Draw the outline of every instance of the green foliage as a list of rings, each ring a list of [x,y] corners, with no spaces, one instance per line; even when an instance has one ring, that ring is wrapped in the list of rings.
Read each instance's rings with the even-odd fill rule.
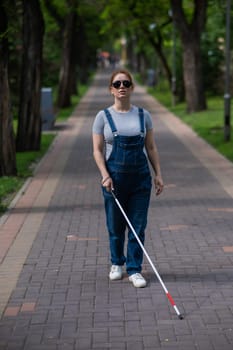
[[[18,172],[18,176],[24,178],[31,176],[34,168],[38,162],[38,161],[45,153],[49,147],[53,140],[55,136],[55,134],[51,134],[47,133],[49,134],[43,134],[42,137],[41,147],[40,151],[19,152],[16,154],[17,168]]]
[[[23,182],[21,178],[20,180],[15,177],[3,177],[1,178],[0,179],[0,213],[5,211],[7,209],[6,200],[6,195],[8,195],[8,196],[12,193],[18,190],[20,190],[19,189]],[[3,200],[4,198],[4,202]]]
[[[3,2],[7,4],[8,22],[8,32],[9,58],[8,69],[11,98],[12,112],[14,116],[17,112],[17,108],[19,99],[19,90],[20,68],[22,49],[21,27],[22,23],[22,1],[6,0]]]
[[[100,17],[103,19],[102,33],[111,32],[111,35],[118,37],[124,36],[128,34],[136,35],[138,39],[142,33],[142,28],[149,30],[151,25],[155,28],[161,26],[168,17],[169,1],[166,0],[162,2],[160,1],[149,0],[145,2],[138,0],[125,1],[123,0],[111,0],[107,2],[107,3]],[[145,34],[142,38],[145,45]]]
[[[60,1],[56,0],[50,1],[41,0],[42,7],[45,23],[45,30],[43,54],[43,86],[54,86],[58,84],[61,61],[61,57],[63,48],[63,36],[65,17],[71,9],[69,1]],[[78,17],[77,32],[77,46],[79,51],[78,60],[79,69],[78,72],[78,80],[82,80],[83,60],[88,67],[89,71],[91,71],[91,67],[94,67],[96,63],[96,51],[103,43],[108,41],[107,36],[103,34],[100,34],[102,23],[99,14],[103,9],[103,2],[98,0],[97,4],[94,0],[85,0],[81,1],[78,1],[75,8]],[[49,10],[45,3],[49,3]]]
[[[225,11],[218,3],[214,2],[208,8],[208,13],[207,18],[206,29],[202,36],[201,46],[202,52],[203,74],[205,90],[210,93],[214,94],[223,92],[223,88],[222,84],[223,78],[223,72],[222,68],[224,63],[224,53],[225,49],[224,45],[225,37]]]

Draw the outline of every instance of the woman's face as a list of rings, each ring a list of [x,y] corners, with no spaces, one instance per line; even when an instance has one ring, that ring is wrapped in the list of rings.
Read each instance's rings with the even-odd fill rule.
[[[133,87],[132,83],[127,75],[123,73],[119,73],[117,74],[116,74],[113,80],[112,85],[110,89],[111,93],[113,94],[115,98],[120,99],[126,99],[130,97],[132,90],[133,92]],[[115,83],[115,88],[114,86]]]

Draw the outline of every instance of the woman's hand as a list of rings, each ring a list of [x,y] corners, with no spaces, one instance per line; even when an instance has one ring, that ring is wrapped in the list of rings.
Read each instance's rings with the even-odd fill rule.
[[[164,186],[164,184],[161,176],[157,175],[156,175],[154,179],[155,188],[156,192],[156,195],[160,195],[162,193]]]
[[[102,178],[101,185],[106,188],[106,190],[110,192],[113,188],[113,183],[111,178],[106,167],[106,164],[103,153],[104,145],[104,139],[103,135],[95,134],[93,134],[93,152],[94,158],[102,176]]]
[[[161,194],[162,191],[164,186],[161,174],[159,156],[156,144],[155,142],[153,130],[151,129],[152,130],[148,130],[146,135],[145,142],[146,149],[148,156],[149,159],[153,169],[156,175],[155,174],[154,182],[155,186],[156,194],[157,195]]]
[[[103,178],[102,182],[102,186],[105,187],[108,192],[109,192],[114,189],[113,186],[113,182],[110,176],[105,177],[107,178]]]

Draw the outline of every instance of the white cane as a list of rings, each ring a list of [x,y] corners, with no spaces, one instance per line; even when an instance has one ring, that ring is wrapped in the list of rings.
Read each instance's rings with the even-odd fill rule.
[[[148,260],[154,272],[163,288],[168,299],[171,304],[175,310],[176,314],[178,315],[179,319],[183,319],[184,318],[182,314],[179,311],[171,295],[168,291],[165,285],[158,272],[150,258],[147,252],[139,238],[137,234],[127,216],[125,212],[122,207],[112,189],[111,192],[115,200],[125,219],[133,233],[139,244],[144,253]]]

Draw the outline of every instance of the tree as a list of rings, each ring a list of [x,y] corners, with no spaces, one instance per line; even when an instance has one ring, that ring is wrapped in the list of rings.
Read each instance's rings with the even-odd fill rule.
[[[8,79],[8,37],[8,12],[12,5],[12,2],[6,6],[6,2],[0,2],[0,176],[11,175],[16,175],[15,143],[13,130],[12,115],[10,109],[10,95]]]
[[[73,88],[76,84],[76,80],[74,76],[76,75],[76,46],[77,30],[76,32],[77,24],[77,0],[67,0],[67,5],[68,11],[65,19],[65,23],[63,35],[63,41],[62,60],[59,78],[59,82],[57,104],[58,107],[65,107],[70,106],[71,102],[70,99],[73,92]]]
[[[41,12],[39,0],[23,0],[23,59],[21,71],[20,94],[18,127],[16,143],[18,151],[36,150],[40,150],[41,132],[41,116],[40,111],[41,89],[42,61],[43,40],[44,30],[44,24],[43,17]]]
[[[168,14],[168,5],[167,1],[163,1],[163,3],[148,0],[146,4],[140,1],[134,2],[130,8],[130,12],[131,12],[134,19],[133,24],[139,27],[142,35],[142,39],[145,45],[145,39],[151,46],[154,50],[161,63],[163,69],[168,82],[171,88],[172,79],[172,75],[169,63],[164,50],[165,32],[166,27],[171,23],[171,19]]]
[[[56,105],[60,108],[66,107],[71,104],[71,96],[77,92],[78,82],[83,81],[82,82],[86,83],[89,74],[90,66],[94,67],[96,58],[96,51],[99,46],[100,40],[102,36],[99,34],[100,20],[98,15],[100,11],[98,10],[103,6],[100,0],[97,4],[94,0],[85,1],[87,0],[66,0],[62,2],[55,0],[43,0],[44,7],[46,14],[45,18],[48,21],[54,22],[57,29],[57,34],[53,33],[53,35],[57,35],[62,43],[60,50],[60,55],[61,57],[58,87],[58,93]]]
[[[201,35],[206,23],[207,0],[194,0],[194,8],[191,14],[184,11],[182,4],[182,0],[171,0],[172,13],[174,21],[180,33],[183,50],[183,68],[185,91],[188,112],[193,112],[206,109],[206,100],[204,90],[203,77],[201,53]]]
[[[168,15],[168,10],[169,8],[167,0],[162,1],[148,0],[145,3],[140,0],[132,1],[116,0],[112,0],[107,2],[102,16],[105,21],[105,31],[110,31],[117,36],[124,34],[129,37],[131,36],[137,39],[137,45],[142,48],[149,44],[153,48],[156,55],[160,61],[166,77],[170,86],[172,77],[171,71],[164,49],[164,36],[163,38],[164,29],[171,21]]]
[[[77,0],[67,0],[63,3],[59,3],[56,1],[44,0],[46,10],[49,14],[56,22],[58,26],[62,40],[61,59],[59,79],[58,86],[58,93],[56,105],[60,108],[66,107],[70,106],[71,102],[71,96],[74,91],[74,87],[76,84],[76,67],[77,63],[76,50],[77,26],[77,7],[78,5]]]
[[[226,25],[226,5],[227,1],[223,1],[209,0],[208,4],[207,15],[206,29],[202,37],[202,57],[203,69],[205,73],[203,77],[205,89],[212,94],[224,94],[224,84],[225,80],[223,76],[223,70],[225,70],[225,47]],[[231,46],[232,48],[233,40],[233,24],[231,20]]]

